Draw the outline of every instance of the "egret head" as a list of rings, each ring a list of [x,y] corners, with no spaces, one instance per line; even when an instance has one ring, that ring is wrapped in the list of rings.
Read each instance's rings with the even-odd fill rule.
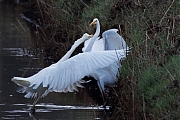
[[[88,35],[90,34],[86,33],[85,34],[84,33],[82,37],[85,41],[86,40],[92,37],[94,35]]]
[[[97,24],[98,20],[97,18],[93,19],[93,22],[90,23],[90,27],[91,26],[95,24]]]

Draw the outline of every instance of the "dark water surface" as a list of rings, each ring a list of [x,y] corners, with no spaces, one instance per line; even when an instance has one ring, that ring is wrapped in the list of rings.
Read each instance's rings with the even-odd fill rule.
[[[54,119],[59,120],[89,120],[98,119],[102,118],[103,114],[102,107],[97,105],[96,101],[89,96],[84,89],[80,89],[80,93],[50,93],[47,97],[40,99],[39,103],[37,104],[35,116],[29,116],[29,110],[32,104],[33,100],[24,98],[24,94],[17,93],[18,86],[11,82],[11,78],[15,76],[22,76],[26,77],[32,75],[37,72],[44,67],[44,61],[38,57],[30,54],[28,51],[30,45],[29,40],[34,39],[31,31],[25,21],[21,18],[20,14],[22,14],[22,5],[11,2],[3,2],[0,0],[0,119],[4,120],[8,119],[13,120],[13,119],[20,120],[26,120],[33,119],[46,120],[50,119],[50,120]]]

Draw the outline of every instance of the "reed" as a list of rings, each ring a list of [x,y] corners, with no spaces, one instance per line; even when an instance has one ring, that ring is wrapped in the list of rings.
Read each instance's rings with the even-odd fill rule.
[[[127,119],[174,119],[178,118],[177,111],[179,111],[178,98],[178,92],[180,88],[174,86],[179,86],[180,76],[178,76],[179,72],[179,48],[180,44],[179,33],[180,33],[178,20],[179,10],[180,4],[176,1],[158,1],[154,0],[150,1],[139,2],[140,4],[125,4],[124,9],[121,5],[119,11],[119,18],[123,19],[119,23],[123,24],[124,28],[124,34],[125,39],[132,48],[131,52],[125,61],[123,61],[122,65],[121,75],[118,83],[119,85],[116,91],[115,95],[118,93],[121,98],[117,103],[117,108],[116,108],[112,117],[120,119],[126,118]],[[122,5],[122,1],[117,4]],[[129,8],[128,10],[125,8]]]

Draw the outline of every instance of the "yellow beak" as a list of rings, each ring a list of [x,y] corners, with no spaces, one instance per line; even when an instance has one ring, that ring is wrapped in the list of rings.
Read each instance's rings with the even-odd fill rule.
[[[94,37],[92,36],[94,35],[89,35],[89,37],[88,38]]]
[[[94,21],[90,23],[90,27],[91,26],[95,24],[95,21]]]

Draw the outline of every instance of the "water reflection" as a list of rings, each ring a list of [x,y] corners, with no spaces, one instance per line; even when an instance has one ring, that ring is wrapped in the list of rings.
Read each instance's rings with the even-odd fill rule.
[[[20,15],[22,10],[19,4],[14,3],[10,0],[11,2],[0,2],[0,119],[12,119],[10,120],[16,119],[21,120],[38,119],[49,120],[47,119],[70,120],[81,119],[83,120],[88,119],[92,120],[93,119],[102,117],[102,111],[103,107],[97,105],[96,101],[95,101],[88,95],[84,89],[80,89],[80,93],[66,93],[68,94],[60,93],[50,93],[47,97],[40,99],[39,103],[36,108],[37,108],[35,117],[29,115],[29,111],[33,101],[32,99],[25,99],[23,94],[16,93],[18,86],[11,82],[11,78],[15,76],[28,76],[32,75],[37,72],[45,66],[43,65],[47,62],[32,54],[28,49],[30,45],[29,40],[34,39],[32,35],[31,36],[31,31],[23,20]],[[25,29],[26,33],[22,31]],[[22,27],[20,24],[22,24],[23,28]]]

